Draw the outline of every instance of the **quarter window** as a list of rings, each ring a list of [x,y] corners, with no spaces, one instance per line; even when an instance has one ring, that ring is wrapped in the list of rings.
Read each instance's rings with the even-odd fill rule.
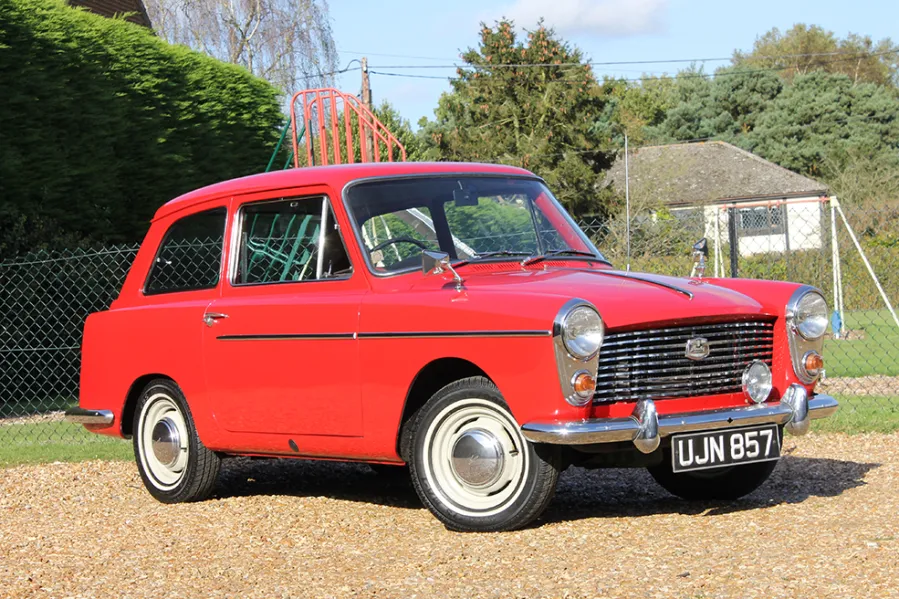
[[[146,295],[215,288],[218,283],[221,265],[226,214],[224,207],[189,215],[175,222],[168,230],[163,240],[145,286]]]
[[[353,271],[335,221],[325,198],[305,198],[280,200],[249,205],[243,208],[237,271],[235,284],[256,284],[316,280],[346,276]]]

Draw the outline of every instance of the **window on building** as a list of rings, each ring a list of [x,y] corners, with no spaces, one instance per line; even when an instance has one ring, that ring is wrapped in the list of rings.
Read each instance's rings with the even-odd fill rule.
[[[785,213],[783,205],[769,207],[764,206],[760,207],[741,208],[737,211],[739,227],[743,235],[773,235],[785,233]]]

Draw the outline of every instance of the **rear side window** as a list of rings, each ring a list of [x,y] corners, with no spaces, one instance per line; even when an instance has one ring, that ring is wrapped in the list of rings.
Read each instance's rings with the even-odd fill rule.
[[[145,286],[146,295],[215,288],[218,282],[221,266],[226,215],[226,209],[223,207],[187,216],[175,222],[168,230],[161,244]]]

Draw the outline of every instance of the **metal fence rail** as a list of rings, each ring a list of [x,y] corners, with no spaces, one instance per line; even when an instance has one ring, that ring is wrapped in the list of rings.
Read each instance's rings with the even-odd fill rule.
[[[843,418],[869,422],[872,415],[899,413],[899,326],[886,304],[899,302],[899,211],[844,209],[846,221],[829,201],[811,201],[803,204],[770,202],[756,206],[721,206],[643,211],[632,218],[630,269],[687,277],[693,265],[689,247],[700,237],[708,237],[711,254],[706,276],[735,276],[777,280],[792,280],[818,286],[837,310],[824,345],[828,376],[823,388],[843,400]],[[81,427],[62,422],[62,410],[77,403],[81,336],[86,315],[107,308],[116,296],[139,246],[125,245],[100,249],[34,253],[0,262],[0,444],[81,443],[96,438],[82,433]],[[622,270],[627,262],[624,218],[587,219],[579,223],[611,261]]]

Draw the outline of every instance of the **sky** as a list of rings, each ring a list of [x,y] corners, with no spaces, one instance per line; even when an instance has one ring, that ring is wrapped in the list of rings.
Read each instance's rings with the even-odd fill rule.
[[[648,61],[717,58],[703,63],[707,72],[727,63],[735,49],[750,51],[757,37],[774,27],[786,30],[796,23],[817,24],[843,38],[850,32],[870,36],[876,41],[889,36],[899,43],[899,2],[892,0],[815,0],[755,0],[746,3],[727,0],[457,0],[436,2],[432,0],[329,0],[333,34],[342,66],[368,56],[374,104],[387,100],[414,126],[423,115],[432,119],[440,94],[451,89],[447,80],[384,75],[379,73],[452,77],[454,68],[388,68],[402,66],[430,67],[458,63],[460,53],[477,45],[480,22],[492,23],[504,16],[514,19],[518,28],[531,29],[541,16],[565,40],[581,49],[591,61]],[[632,78],[647,74],[673,73],[690,63],[655,64],[594,67],[597,75]],[[336,87],[358,95],[361,83],[360,70],[339,75]]]

